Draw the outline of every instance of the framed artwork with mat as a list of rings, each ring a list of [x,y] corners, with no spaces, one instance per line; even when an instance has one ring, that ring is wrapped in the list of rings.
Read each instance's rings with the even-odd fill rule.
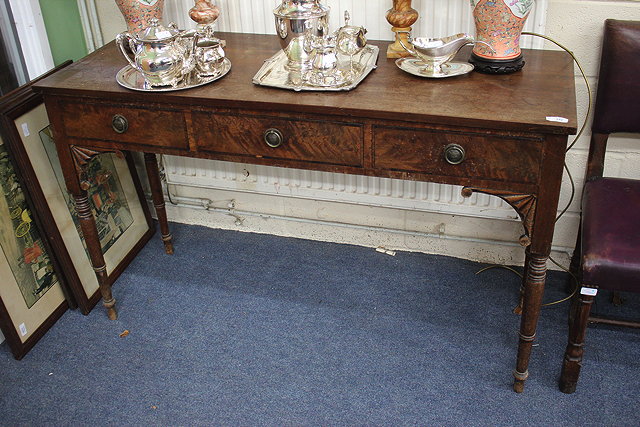
[[[0,327],[15,358],[20,359],[25,355],[69,307],[65,294],[63,277],[60,273],[61,269],[43,231],[43,224],[34,216],[34,212],[27,200],[28,196],[25,192],[2,138],[0,138]]]
[[[75,209],[73,198],[67,191],[46,110],[41,95],[34,92],[28,83],[0,100],[0,127],[5,144],[14,158],[32,197],[34,205],[47,225],[46,230],[71,293],[78,307],[84,314],[88,314],[101,298],[97,280],[88,255]],[[99,230],[101,244],[106,263],[109,282],[113,283],[153,234],[155,229],[130,153],[102,153],[95,157],[87,167],[87,181],[91,184],[88,193]],[[66,63],[57,68],[65,67]]]
[[[56,257],[44,228],[48,226],[39,215],[39,211],[35,206],[28,190],[28,185],[21,175],[15,158],[9,151],[3,135],[0,136],[0,328],[15,358],[20,360],[34,346],[74,302],[73,298],[69,296],[61,266]]]

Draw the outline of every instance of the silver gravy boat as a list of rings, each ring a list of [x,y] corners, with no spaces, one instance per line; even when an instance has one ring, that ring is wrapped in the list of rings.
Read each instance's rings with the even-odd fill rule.
[[[166,27],[160,24],[157,19],[151,19],[149,27],[137,34],[132,34],[128,32],[121,33],[116,36],[116,42],[124,56],[132,67],[140,72],[146,83],[152,87],[171,86],[175,87],[193,68],[194,64],[191,57],[191,50],[184,45],[182,33],[173,23]],[[133,60],[126,49],[127,45],[133,54]]]
[[[441,38],[432,38],[420,37],[413,39],[409,36],[408,39],[410,46],[408,46],[399,38],[401,44],[404,49],[412,55],[420,59],[425,65],[426,70],[433,73],[441,73],[444,64],[452,60],[462,47],[469,44],[481,43],[486,44],[480,41],[475,41],[473,37],[465,33],[461,33]],[[400,33],[410,33],[407,31],[397,31]]]

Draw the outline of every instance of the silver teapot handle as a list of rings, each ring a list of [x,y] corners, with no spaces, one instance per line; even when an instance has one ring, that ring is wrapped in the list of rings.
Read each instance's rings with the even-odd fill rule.
[[[124,32],[117,35],[115,40],[120,50],[131,66],[136,70],[141,71],[140,67],[133,61],[126,50],[124,42],[125,43],[126,41],[133,52],[132,43],[132,35],[128,32]]]
[[[193,36],[193,40],[191,48],[191,55],[195,55],[198,44],[201,39],[210,39],[214,38],[214,34],[213,27],[208,25],[201,30],[203,31],[196,31]]]

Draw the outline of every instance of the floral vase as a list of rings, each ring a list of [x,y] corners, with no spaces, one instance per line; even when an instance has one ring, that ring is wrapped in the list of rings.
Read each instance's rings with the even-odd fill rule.
[[[475,44],[470,60],[474,65],[476,70],[481,72],[499,74],[511,73],[521,70],[525,63],[519,44],[523,26],[534,4],[534,0],[470,0],[476,28],[476,40],[484,42]],[[488,44],[491,48],[484,44]]]
[[[136,34],[145,29],[151,24],[149,22],[153,17],[161,21],[163,12],[164,0],[115,0],[115,2],[119,8],[126,22],[129,33]]]

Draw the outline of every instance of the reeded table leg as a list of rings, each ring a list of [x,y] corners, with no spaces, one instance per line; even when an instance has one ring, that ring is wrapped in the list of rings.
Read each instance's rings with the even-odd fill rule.
[[[79,194],[74,194],[76,209],[85,241],[88,249],[92,265],[98,280],[99,287],[103,301],[103,305],[107,310],[107,314],[110,320],[117,320],[117,313],[115,305],[115,300],[112,295],[111,286],[107,280],[106,266],[102,251],[96,223],[91,208],[86,190],[82,190]]]
[[[172,238],[169,228],[162,188],[157,161],[155,154],[151,153],[144,153],[145,164],[148,178],[150,184],[154,205],[160,228],[161,236],[165,246],[165,251],[168,255],[174,253]]]

